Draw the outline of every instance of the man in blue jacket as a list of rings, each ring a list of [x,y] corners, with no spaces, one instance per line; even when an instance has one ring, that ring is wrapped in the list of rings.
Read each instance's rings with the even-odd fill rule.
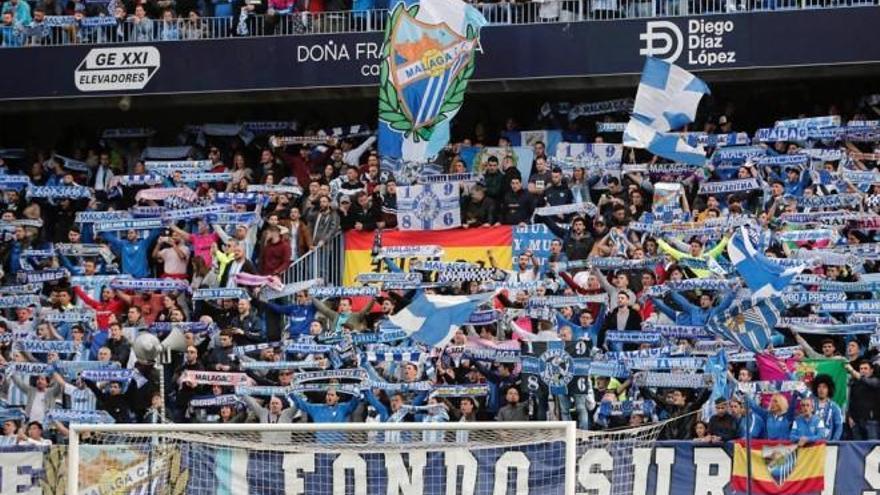
[[[843,432],[843,418],[840,406],[834,402],[831,398],[834,394],[835,387],[831,378],[825,374],[820,374],[814,378],[811,384],[814,395],[813,399],[815,414],[821,421],[824,425],[825,436],[824,439],[834,441],[840,440]]]
[[[119,239],[112,235],[102,235],[102,238],[109,242],[113,250],[117,252],[121,259],[121,265],[123,273],[129,274],[136,278],[144,278],[149,277],[150,271],[148,262],[149,256],[149,246],[153,244],[158,237],[161,231],[157,229],[151,231],[149,235],[144,239],[139,239],[138,232],[133,229],[129,229],[125,240]]]
[[[814,442],[825,439],[825,426],[821,420],[814,413],[814,404],[812,400],[806,399],[800,401],[799,405],[800,413],[795,419],[791,427],[789,439],[793,442],[797,442],[800,448],[809,442]]]

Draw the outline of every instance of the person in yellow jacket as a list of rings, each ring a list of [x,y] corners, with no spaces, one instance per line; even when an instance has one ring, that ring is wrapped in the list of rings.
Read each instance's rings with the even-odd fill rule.
[[[678,261],[682,259],[696,259],[705,261],[714,260],[724,252],[731,236],[725,236],[716,246],[707,251],[703,251],[704,247],[702,241],[695,237],[689,242],[689,252],[680,251],[661,239],[657,239],[658,247],[664,252],[671,256],[674,260]],[[697,277],[702,278],[712,275],[710,270],[698,268],[690,268]]]

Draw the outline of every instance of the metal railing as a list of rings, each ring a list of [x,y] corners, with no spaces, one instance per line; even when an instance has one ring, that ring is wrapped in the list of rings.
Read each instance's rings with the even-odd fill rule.
[[[233,38],[237,37],[280,36],[384,31],[388,20],[388,10],[352,11],[228,16],[224,17],[191,17],[166,20],[139,20],[131,18],[118,22],[102,18],[98,22],[95,18],[77,19],[72,17],[56,18],[28,26],[0,26],[0,47],[75,45]],[[523,3],[507,2],[476,4],[491,25],[558,23],[713,14],[727,14],[763,11],[825,9],[880,5],[880,0],[546,0]]]
[[[325,243],[306,253],[295,260],[281,276],[282,282],[287,284],[320,278],[328,285],[342,285],[344,264],[344,236],[340,231]]]

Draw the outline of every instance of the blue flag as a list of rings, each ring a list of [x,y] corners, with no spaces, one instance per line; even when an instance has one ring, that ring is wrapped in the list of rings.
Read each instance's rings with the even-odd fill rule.
[[[492,297],[494,292],[465,296],[447,296],[421,293],[405,308],[389,318],[390,322],[401,328],[414,340],[430,346],[441,346],[446,344],[452,337],[458,326],[462,325],[468,322],[470,316],[478,306]]]
[[[741,227],[730,240],[727,250],[730,261],[751,291],[753,301],[768,297],[779,295],[807,265],[802,265],[794,267],[785,268],[767,258],[764,254],[759,252],[754,246],[748,231],[745,227]]]
[[[733,307],[724,312],[713,317],[707,323],[707,330],[732,342],[736,343],[748,351],[756,353],[761,352],[767,348],[771,342],[773,330],[786,306],[781,297],[771,297],[763,299],[756,303],[744,301],[742,305]]]
[[[649,57],[646,61],[637,93],[632,116],[624,132],[624,144],[635,148],[647,148],[650,152],[671,160],[698,165],[705,164],[705,154],[701,148],[691,146],[679,135],[663,133],[679,129],[694,121],[699,102],[703,95],[710,93],[708,86],[700,79],[684,69],[667,62]]]

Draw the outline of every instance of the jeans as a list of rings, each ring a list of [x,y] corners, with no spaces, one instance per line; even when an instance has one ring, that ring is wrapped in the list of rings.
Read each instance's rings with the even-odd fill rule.
[[[589,430],[589,412],[586,405],[586,395],[582,394],[574,394],[574,403],[577,416],[577,425],[578,429],[585,430]],[[560,407],[560,413],[562,420],[567,421],[572,420],[571,413],[571,397],[567,395],[558,396]]]
[[[878,431],[880,431],[880,423],[876,420],[866,420],[856,420],[852,430],[853,440],[874,440],[878,439]]]

